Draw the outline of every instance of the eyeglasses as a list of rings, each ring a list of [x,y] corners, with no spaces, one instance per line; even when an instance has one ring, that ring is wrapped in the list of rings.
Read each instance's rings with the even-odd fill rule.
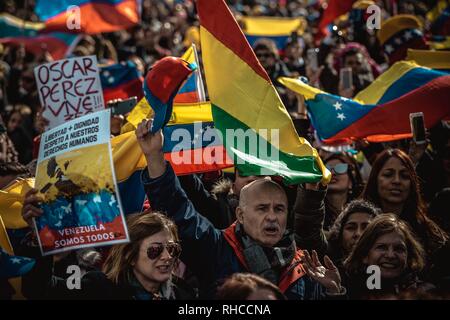
[[[165,247],[172,258],[177,258],[180,256],[181,252],[181,247],[179,243],[175,242],[170,242],[165,244],[161,243],[155,243],[150,246],[147,250],[147,255],[149,259],[154,260],[158,258],[163,252]]]
[[[346,163],[339,163],[334,166],[328,165],[326,165],[327,169],[331,171],[334,171],[335,174],[341,175],[347,173],[348,169],[348,164]]]

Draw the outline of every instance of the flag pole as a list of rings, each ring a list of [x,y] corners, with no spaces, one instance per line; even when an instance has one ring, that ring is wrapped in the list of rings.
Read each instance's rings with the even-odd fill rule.
[[[198,91],[199,97],[202,102],[206,101],[206,96],[202,76],[199,58],[198,57],[198,53],[196,47],[197,46],[193,43],[192,42],[192,46],[194,53],[195,60],[197,64],[198,77],[198,86],[199,90]]]

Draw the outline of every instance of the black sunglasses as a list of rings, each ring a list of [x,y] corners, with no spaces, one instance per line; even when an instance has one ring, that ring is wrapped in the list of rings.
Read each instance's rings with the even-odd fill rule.
[[[149,259],[153,260],[158,258],[163,252],[165,247],[172,258],[177,258],[180,256],[181,252],[181,247],[179,243],[175,242],[170,242],[165,244],[161,243],[157,243],[151,244],[149,248],[147,250],[147,255]]]

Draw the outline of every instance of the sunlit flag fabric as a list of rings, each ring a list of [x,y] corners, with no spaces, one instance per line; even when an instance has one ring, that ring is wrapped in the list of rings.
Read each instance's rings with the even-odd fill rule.
[[[244,32],[248,41],[252,47],[256,41],[262,38],[268,38],[275,42],[276,46],[280,50],[284,49],[289,38],[294,31],[299,35],[303,34],[305,28],[307,23],[303,18],[292,18],[270,17],[243,17],[242,20],[245,25]]]
[[[28,22],[3,12],[0,16],[0,43],[7,45],[12,45],[17,46],[23,44],[26,50],[36,55],[41,55],[46,49],[55,60],[61,59],[68,56],[81,38],[80,36],[61,32],[54,32],[44,33],[45,29],[44,23]]]
[[[408,49],[407,60],[411,60],[422,66],[430,68],[447,72],[450,72],[450,51],[440,51],[422,50]]]
[[[232,157],[235,165],[243,175],[278,175],[283,177],[286,184],[306,182],[330,181],[330,174],[324,166],[315,149],[303,138],[298,137],[291,119],[266,72],[258,61],[243,33],[224,0],[198,0],[197,5],[201,26],[200,30],[203,62],[208,90],[212,106],[212,111],[215,127],[221,132],[228,155]],[[235,133],[256,133],[259,144],[232,138],[227,140],[227,134],[231,131]],[[278,142],[274,134],[279,134]]]
[[[143,78],[133,62],[129,61],[124,62],[101,67],[100,72],[100,78],[103,90],[103,95],[105,102],[115,99],[126,99],[133,96],[137,96],[139,101],[143,96],[142,86],[143,84]]]
[[[0,191],[0,214],[5,224],[8,229],[17,229],[26,228],[27,226],[20,213],[25,195],[30,189],[34,187],[34,179],[17,179],[11,184],[5,188]]]
[[[140,20],[141,0],[41,0],[37,0],[35,8],[35,12],[41,20],[45,22],[46,30],[51,31],[58,31],[93,34],[105,32],[112,32],[127,29],[139,23]]]
[[[450,75],[447,73],[423,67],[409,61],[403,61],[395,64],[378,78],[367,88],[359,93],[353,100],[330,94],[308,85],[297,79],[285,78],[279,78],[280,82],[290,89],[304,96],[311,122],[316,130],[320,139],[327,143],[346,143],[350,140],[366,138],[370,141],[375,142],[388,141],[411,137],[411,131],[408,114],[416,112],[423,112],[426,128],[431,128],[441,120],[450,117]]]
[[[199,65],[195,45],[188,48],[181,58],[187,62],[192,65],[196,65],[196,69],[192,73],[187,79],[178,92],[174,99],[174,104],[188,103],[192,103],[205,102],[205,95],[204,88]]]

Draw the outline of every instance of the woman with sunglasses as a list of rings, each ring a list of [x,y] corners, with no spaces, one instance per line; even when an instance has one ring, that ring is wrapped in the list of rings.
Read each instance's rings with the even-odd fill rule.
[[[46,261],[48,257],[39,257],[37,261],[39,272],[26,282],[31,283],[38,281],[45,290],[40,290],[41,294],[39,298],[74,299],[97,299],[143,300],[166,299],[194,299],[195,295],[192,289],[181,279],[177,278],[172,274],[178,265],[181,249],[176,225],[163,214],[152,212],[154,213],[133,214],[127,216],[127,224],[130,242],[112,246],[103,265],[102,271],[90,271],[82,275],[81,284],[81,290],[68,290],[64,284],[55,282],[55,276],[52,270],[58,257],[54,256],[51,263]],[[40,200],[35,189],[31,189],[25,196],[24,205],[22,209],[22,216],[29,226],[33,226],[32,217],[39,217],[43,212],[37,207]],[[71,264],[81,264],[75,260]],[[38,295],[33,292],[34,296]]]
[[[329,252],[329,245],[327,240],[328,232],[343,209],[349,203],[359,195],[362,184],[362,179],[357,167],[356,161],[344,154],[334,154],[325,159],[325,164],[332,173],[332,180],[328,186],[323,186],[320,184],[300,184],[298,187],[296,201],[294,207],[294,226],[297,245],[303,249],[316,250],[321,257]],[[369,204],[364,204],[364,212],[368,211],[372,212]]]
[[[354,199],[357,198],[362,190],[363,182],[355,160],[346,154],[333,154],[325,160],[325,165],[332,174],[332,180],[328,186],[325,201],[325,212],[324,229],[329,230],[334,223],[337,217],[342,211],[345,205]]]
[[[164,215],[155,212],[146,214],[136,214],[128,216],[127,220],[130,242],[113,246],[103,266],[103,272],[90,272],[83,277],[82,284],[84,298],[94,299],[151,300],[195,299],[193,291],[180,279],[172,275],[178,265],[181,248],[179,241],[177,229],[174,223]]]

